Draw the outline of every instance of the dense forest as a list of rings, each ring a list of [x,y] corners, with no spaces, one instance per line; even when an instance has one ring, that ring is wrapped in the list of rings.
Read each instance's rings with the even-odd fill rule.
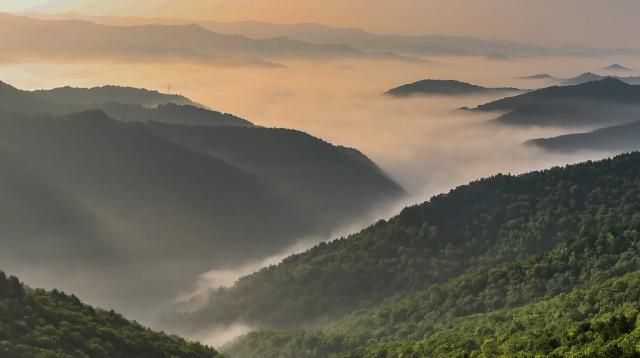
[[[584,287],[607,291],[592,285],[640,270],[638,237],[640,228],[640,154],[630,154],[598,162],[592,162],[517,176],[500,175],[474,182],[433,198],[429,202],[409,208],[387,222],[381,222],[353,236],[322,245],[240,280],[234,287],[212,293],[212,303],[207,310],[198,313],[202,320],[242,320],[273,328],[295,330],[276,333],[266,331],[249,334],[227,350],[243,357],[323,357],[331,353],[346,353],[384,342],[418,341],[447,332],[463,321],[479,315],[522,307],[558,297]],[[298,331],[298,329],[324,323],[326,328]],[[343,316],[339,320],[326,326],[327,321]],[[596,315],[588,314],[586,319],[597,319]]]
[[[207,358],[222,357],[215,350],[197,343],[188,342],[181,338],[150,330],[135,322],[129,321],[117,313],[94,308],[84,304],[76,296],[70,296],[56,290],[50,292],[40,289],[33,289],[26,287],[14,276],[7,277],[5,273],[0,271],[0,356],[7,357],[78,358],[82,357],[101,358],[143,357],[154,358]]]

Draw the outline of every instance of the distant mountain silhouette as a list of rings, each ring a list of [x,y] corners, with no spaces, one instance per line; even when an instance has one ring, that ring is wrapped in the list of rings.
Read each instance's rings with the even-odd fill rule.
[[[536,139],[526,142],[526,144],[540,147],[546,150],[560,152],[573,152],[585,150],[600,151],[619,153],[640,150],[640,121],[633,122],[604,128],[589,132],[564,135],[550,138],[546,138]]]
[[[519,92],[523,91],[515,88],[491,88],[483,87],[459,81],[451,80],[433,80],[429,79],[420,81],[394,88],[386,92],[387,95],[401,97],[419,94],[428,95],[470,95],[503,92]]]
[[[223,34],[241,35],[256,39],[268,39],[282,37],[314,44],[342,44],[363,51],[377,53],[391,52],[409,56],[456,55],[469,56],[487,56],[498,53],[508,57],[549,56],[557,55],[564,56],[589,56],[610,54],[623,51],[597,49],[581,47],[548,47],[508,41],[495,41],[464,37],[436,35],[425,35],[411,36],[388,34],[376,34],[355,28],[338,28],[314,23],[278,24],[254,21],[226,22],[198,21],[198,25],[211,31]],[[93,16],[67,13],[59,15],[28,14],[32,16],[47,19],[76,19],[111,25],[147,25],[151,24],[186,25],[194,22],[187,20],[133,17]]]
[[[628,122],[640,113],[640,86],[634,86],[613,78],[605,78],[605,79],[573,86],[556,86],[538,90],[512,97],[502,99],[479,106],[474,111],[489,111],[506,112],[493,121],[502,124],[534,126],[591,126],[595,125],[604,126]]]
[[[526,76],[521,77],[521,79],[540,80],[553,80],[557,79],[557,78],[549,74],[545,74],[547,73],[543,74],[537,74]]]
[[[486,57],[486,59],[496,61],[510,61],[513,59],[512,58],[504,54],[500,53],[494,53],[496,52],[492,53],[489,53]]]
[[[282,37],[277,37],[266,39],[252,39],[245,36],[215,33],[195,24],[164,25],[160,24],[151,24],[136,26],[118,26],[104,25],[78,20],[45,20],[5,14],[0,15],[0,43],[3,53],[16,61],[61,60],[68,62],[104,61],[111,60],[142,62],[150,62],[181,61],[210,64],[274,67],[284,67],[276,61],[285,58],[343,58],[376,59],[421,62],[420,58],[397,55],[388,51],[372,53],[367,52],[342,44],[314,44]]]
[[[640,76],[621,77],[617,76],[604,76],[589,72],[562,81],[561,85],[576,85],[594,81],[598,81],[609,77],[614,78],[627,83],[636,85],[640,85]]]
[[[619,64],[613,64],[603,68],[603,70],[621,72],[632,72],[633,70],[633,69],[623,66]]]

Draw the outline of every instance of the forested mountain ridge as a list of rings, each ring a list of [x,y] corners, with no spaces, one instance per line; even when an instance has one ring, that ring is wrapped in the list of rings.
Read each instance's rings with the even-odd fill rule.
[[[27,91],[18,89],[0,81],[0,111],[44,115],[64,115],[82,111],[100,109],[113,118],[121,121],[134,122],[147,122],[151,121],[177,124],[223,126],[253,126],[251,122],[233,115],[209,109],[181,95],[167,94],[141,88],[114,86],[106,86],[89,88],[63,87],[46,90]]]
[[[153,331],[126,319],[117,313],[94,308],[84,304],[75,296],[70,296],[56,290],[50,292],[40,289],[33,289],[26,287],[14,276],[7,277],[5,273],[0,270],[0,357],[51,357],[60,358],[83,357],[137,357],[170,358],[174,357],[195,358],[209,358],[222,357],[216,350],[197,343],[188,342],[181,338]]]
[[[591,284],[640,269],[638,238],[640,228],[640,154],[636,153],[597,162],[592,162],[517,176],[500,175],[474,182],[433,198],[428,203],[405,209],[401,214],[387,222],[382,222],[348,238],[321,245],[305,253],[288,258],[283,263],[242,279],[233,287],[212,294],[210,309],[198,313],[203,321],[223,318],[236,311],[238,320],[260,324],[264,327],[300,327],[317,322],[328,312],[334,317],[350,312],[354,313],[320,331],[251,334],[230,348],[229,352],[242,352],[244,357],[326,357],[327,349],[334,354],[382,341],[419,340],[439,331],[438,325],[469,315],[525,305],[569,291],[573,288]]]
[[[483,356],[615,357],[635,357],[639,354],[640,330],[638,323],[640,316],[640,270],[629,274],[586,286],[547,300],[520,307],[474,315],[455,320],[440,332],[422,341],[378,343],[366,348],[340,356],[344,358],[369,358],[386,357]]]

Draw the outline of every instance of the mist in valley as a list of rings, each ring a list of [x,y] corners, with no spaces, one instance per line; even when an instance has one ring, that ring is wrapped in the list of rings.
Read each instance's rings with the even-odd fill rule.
[[[81,298],[107,308],[114,307],[134,318],[158,328],[179,331],[204,342],[219,345],[251,330],[251,322],[238,322],[230,327],[210,327],[196,330],[175,326],[167,316],[184,311],[193,311],[206,304],[209,294],[219,288],[232,285],[238,278],[279,262],[291,254],[303,251],[318,243],[356,232],[379,219],[390,218],[405,206],[424,202],[434,195],[476,179],[500,173],[516,174],[611,155],[603,152],[582,152],[570,154],[554,154],[522,144],[528,140],[565,134],[568,130],[560,128],[520,128],[486,124],[498,115],[494,113],[472,114],[458,109],[462,107],[472,107],[500,98],[499,96],[389,98],[382,94],[390,88],[422,79],[454,79],[486,86],[532,89],[552,85],[552,81],[525,80],[520,77],[546,72],[565,79],[616,62],[622,62],[639,69],[640,60],[632,57],[614,58],[524,58],[505,62],[473,57],[442,57],[433,59],[431,64],[415,64],[378,60],[286,60],[283,68],[233,67],[187,63],[127,64],[9,64],[0,66],[0,79],[24,89],[48,88],[66,85],[87,87],[108,84],[116,84],[176,92],[216,110],[235,114],[261,126],[298,129],[337,145],[357,148],[379,165],[386,173],[404,187],[409,196],[400,202],[388,203],[373,215],[359,218],[346,227],[332,228],[330,235],[300,238],[298,243],[266,257],[219,266],[212,262],[211,269],[195,277],[183,277],[184,286],[162,305],[145,310],[143,304],[132,307],[124,297],[113,291],[110,277],[126,274],[126,269],[63,267],[56,271],[25,267],[17,260],[7,267],[35,287],[60,288],[74,292]],[[62,272],[69,276],[63,282],[54,279]],[[101,282],[102,289],[95,289],[96,282]],[[156,263],[149,268],[161,267],[163,263]],[[165,267],[168,274],[172,267]]]

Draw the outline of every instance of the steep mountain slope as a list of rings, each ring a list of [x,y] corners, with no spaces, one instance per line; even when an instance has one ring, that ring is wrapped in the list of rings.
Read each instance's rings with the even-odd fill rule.
[[[528,141],[526,144],[536,146],[550,151],[563,152],[572,152],[586,150],[612,152],[626,152],[640,149],[640,121],[636,121],[630,123],[598,129],[590,132],[569,134],[550,138],[541,138]]]
[[[333,353],[345,353],[382,342],[430,340],[427,345],[415,345],[415,349],[477,349],[495,334],[503,341],[511,339],[512,344],[525,344],[517,337],[531,337],[529,349],[535,351],[548,331],[539,332],[513,316],[526,317],[527,306],[586,286],[600,301],[586,300],[576,307],[582,316],[569,316],[567,325],[597,318],[599,314],[615,311],[626,303],[637,305],[637,275],[620,279],[629,285],[603,281],[640,270],[639,252],[640,210],[640,154],[636,153],[598,162],[592,162],[513,177],[501,175],[469,184],[421,205],[406,209],[388,222],[382,222],[352,237],[326,244],[241,280],[234,288],[212,294],[214,304],[227,303],[216,298],[251,292],[248,288],[264,287],[251,304],[265,308],[270,297],[278,297],[289,322],[305,327],[297,306],[311,307],[318,312],[337,312],[336,306],[351,307],[352,313],[323,329],[302,331],[252,333],[226,349],[243,357],[326,357]],[[533,323],[548,326],[554,319],[550,312]],[[268,315],[258,316],[255,310],[249,313],[273,322],[279,317],[271,310]],[[552,305],[567,305],[561,295]],[[611,297],[610,284],[622,295]],[[551,337],[564,331],[549,331]],[[632,329],[609,336],[628,334]],[[553,351],[559,344],[546,347]],[[268,289],[277,286],[277,293]],[[308,313],[305,322],[312,322]]]
[[[26,287],[14,276],[8,277],[0,271],[0,355],[4,357],[175,357],[209,358],[222,357],[214,349],[186,341],[178,337],[152,331],[115,313],[98,309],[82,304],[78,298],[66,295],[56,290],[50,292]]]
[[[510,93],[521,92],[523,91],[515,88],[489,88],[458,81],[450,80],[422,80],[411,84],[407,84],[391,89],[384,94],[400,97],[403,97],[420,94],[421,95],[471,95],[493,93]]]
[[[569,127],[592,126],[604,126],[632,121],[640,112],[640,86],[631,85],[612,78],[605,79],[573,86],[550,87],[515,96],[502,99],[476,107],[475,111],[487,111],[506,112],[493,121],[500,124],[527,126],[552,126]]]

